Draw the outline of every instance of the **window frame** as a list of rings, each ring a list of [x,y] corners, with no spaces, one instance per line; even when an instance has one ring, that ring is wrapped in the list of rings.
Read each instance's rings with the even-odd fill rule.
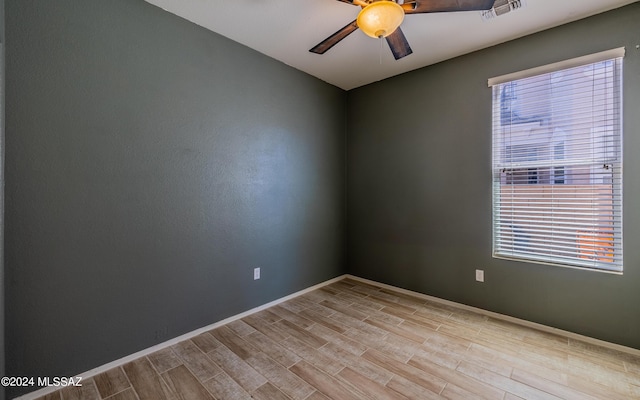
[[[617,274],[623,274],[622,224],[622,165],[623,139],[622,124],[623,101],[622,88],[624,47],[610,50],[488,79],[488,86],[494,90],[492,98],[492,205],[493,214],[492,223],[492,254],[494,258]],[[503,223],[510,220],[501,219],[500,212],[505,207],[501,199],[504,176],[497,176],[501,173],[496,165],[496,141],[505,139],[497,137],[503,133],[497,131],[503,127],[505,122],[505,111],[509,111],[509,126],[543,121],[546,116],[540,115],[527,116],[513,115],[518,110],[517,106],[504,107],[505,98],[514,99],[514,90],[519,80],[609,61],[616,62],[613,80],[617,90],[612,93],[618,119],[613,119],[615,127],[614,137],[619,141],[615,148],[617,153],[611,168],[618,168],[611,174],[614,180],[611,184],[611,217],[612,235],[611,266],[604,265],[603,261],[594,256],[592,262],[582,261],[580,229],[576,228],[575,235],[575,253],[574,257],[554,254],[554,250],[535,250],[536,244],[528,244],[522,247],[515,226],[511,226],[511,251],[505,251],[505,247],[500,248],[498,237],[503,234]],[[552,155],[536,166],[537,162],[524,163],[519,174],[521,181],[517,183],[513,175],[505,186],[515,186],[519,183],[530,185],[545,184],[544,179],[548,180],[547,185],[564,185],[567,180],[567,174],[573,164],[580,165],[584,168],[594,168],[596,156],[583,160],[574,159],[566,163],[558,163],[557,160],[563,160],[567,150],[564,140],[550,141],[546,151]],[[527,156],[535,153],[534,159],[541,148],[534,142],[524,142],[530,148],[514,149],[523,144],[509,144],[509,150],[503,149],[501,157],[515,158],[514,154]],[[567,248],[572,248],[562,239],[542,240],[555,246],[561,244]],[[604,215],[592,204],[593,215],[599,217]],[[504,87],[508,94],[495,92],[496,87]],[[553,205],[545,209],[554,214],[558,209]],[[591,135],[595,135],[599,126],[591,125]],[[601,240],[594,229],[593,244]],[[573,209],[568,218],[576,218],[577,212]],[[609,152],[609,146],[602,145],[603,152]],[[533,223],[527,222],[524,227],[531,227]],[[547,168],[546,176],[542,174],[543,168]],[[602,169],[609,168],[606,161]],[[597,173],[591,172],[590,179]],[[585,184],[595,187],[596,183]],[[619,177],[619,183],[614,181]],[[556,158],[557,154],[563,157]]]

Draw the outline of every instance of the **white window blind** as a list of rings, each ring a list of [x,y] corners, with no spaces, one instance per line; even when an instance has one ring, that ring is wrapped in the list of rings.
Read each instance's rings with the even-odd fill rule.
[[[592,269],[622,272],[622,178],[621,85],[623,48],[591,57],[586,57],[526,71],[517,79],[518,73],[490,80],[493,92],[493,252],[496,257]]]

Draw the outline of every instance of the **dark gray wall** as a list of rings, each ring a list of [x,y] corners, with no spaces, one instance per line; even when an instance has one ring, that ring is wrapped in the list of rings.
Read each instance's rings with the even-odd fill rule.
[[[639,42],[640,3],[626,7],[448,61],[348,92],[348,110],[370,109],[369,113],[351,113],[348,119],[347,170],[348,272],[363,277],[640,349],[640,247],[637,242],[640,235],[640,133],[640,53],[635,47]],[[624,63],[624,275],[620,276],[548,266],[492,259],[491,130],[491,91],[487,86],[487,78],[626,45],[627,53]],[[475,268],[485,269],[485,284],[475,283]]]
[[[6,184],[7,374],[14,376],[63,376],[81,372],[344,273],[345,92],[139,0],[7,0],[6,5]],[[253,281],[253,267],[262,267],[262,280]]]

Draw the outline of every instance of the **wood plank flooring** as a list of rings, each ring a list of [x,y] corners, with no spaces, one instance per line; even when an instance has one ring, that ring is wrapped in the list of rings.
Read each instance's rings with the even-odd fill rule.
[[[40,398],[48,400],[85,399],[89,400],[236,399],[294,400],[347,399],[576,399],[640,399],[640,357],[535,330],[349,279],[345,279],[251,315],[86,380],[82,388],[67,388]]]

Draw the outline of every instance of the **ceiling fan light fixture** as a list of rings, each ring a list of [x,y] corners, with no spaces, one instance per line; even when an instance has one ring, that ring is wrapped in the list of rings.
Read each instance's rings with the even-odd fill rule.
[[[403,20],[405,13],[403,8],[398,4],[390,0],[384,0],[371,3],[361,10],[357,18],[357,24],[359,29],[369,36],[375,38],[380,38],[385,37],[391,34],[399,27]]]

